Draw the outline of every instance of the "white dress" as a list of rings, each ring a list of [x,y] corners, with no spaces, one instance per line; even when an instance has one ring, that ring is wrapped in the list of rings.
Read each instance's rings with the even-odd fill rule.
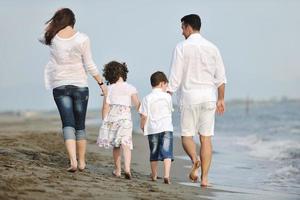
[[[111,106],[107,117],[103,121],[101,127],[99,131],[99,135],[97,141],[99,147],[109,148],[114,147],[119,147],[122,145],[126,145],[131,149],[133,148],[132,137],[132,128],[133,126],[131,118],[131,96],[137,93],[137,90],[131,85],[125,82],[117,83],[108,86],[108,90],[107,103]]]

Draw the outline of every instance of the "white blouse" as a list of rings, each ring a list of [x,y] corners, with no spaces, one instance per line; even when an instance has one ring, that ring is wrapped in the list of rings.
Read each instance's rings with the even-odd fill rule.
[[[108,86],[108,94],[105,102],[111,105],[117,105],[132,106],[131,97],[133,94],[137,94],[137,91],[135,87],[130,84],[126,82],[118,82]]]
[[[87,72],[93,76],[98,75],[99,72],[93,60],[90,45],[90,41],[87,35],[77,32],[72,37],[68,38],[62,38],[57,35],[52,39],[52,44],[48,47],[50,47],[50,60],[46,66],[44,71],[45,79],[45,85],[47,89],[52,89],[64,85],[74,85],[80,87],[88,87],[87,76]],[[39,40],[43,43],[45,41]]]

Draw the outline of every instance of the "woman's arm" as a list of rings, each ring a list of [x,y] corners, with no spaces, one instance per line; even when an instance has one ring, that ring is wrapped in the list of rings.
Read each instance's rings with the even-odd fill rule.
[[[97,82],[99,86],[102,91],[102,95],[105,96],[107,96],[107,88],[102,79],[100,75],[98,74],[96,75],[93,76],[93,77]]]

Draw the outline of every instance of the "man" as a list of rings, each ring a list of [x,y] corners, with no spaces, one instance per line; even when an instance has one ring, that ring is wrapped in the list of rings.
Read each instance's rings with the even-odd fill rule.
[[[181,117],[181,128],[182,144],[185,151],[191,159],[193,166],[189,176],[192,181],[198,180],[198,169],[201,164],[201,186],[208,187],[208,172],[210,167],[212,156],[212,149],[211,138],[214,134],[215,111],[219,114],[223,114],[225,110],[224,96],[226,79],[224,65],[218,48],[200,35],[201,20],[198,15],[192,14],[183,17],[181,20],[182,24],[182,33],[186,40],[178,44],[174,51],[169,80],[169,91],[171,94],[178,91],[180,99]],[[196,145],[192,137],[196,134],[199,134],[200,144],[200,162],[198,156],[196,150]]]

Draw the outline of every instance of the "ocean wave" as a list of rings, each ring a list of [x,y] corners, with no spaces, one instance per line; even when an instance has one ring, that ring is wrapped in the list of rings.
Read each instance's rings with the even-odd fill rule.
[[[299,141],[289,140],[281,140],[283,139],[272,140],[265,138],[260,137],[255,134],[247,136],[237,138],[237,143],[238,145],[247,147],[249,150],[249,155],[258,158],[272,160],[272,161],[277,160],[296,159],[300,159],[300,148]]]

